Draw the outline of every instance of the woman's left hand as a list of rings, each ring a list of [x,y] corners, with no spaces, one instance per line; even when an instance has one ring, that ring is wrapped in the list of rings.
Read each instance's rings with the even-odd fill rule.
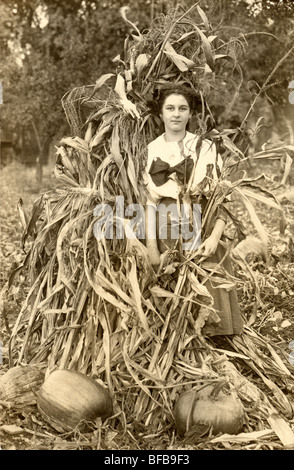
[[[219,242],[219,238],[212,235],[210,235],[199,247],[197,251],[197,255],[202,255],[199,261],[200,262],[204,261],[206,258],[214,254],[215,253]]]

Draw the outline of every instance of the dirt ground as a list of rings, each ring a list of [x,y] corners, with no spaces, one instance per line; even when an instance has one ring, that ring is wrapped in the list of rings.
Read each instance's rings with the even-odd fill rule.
[[[284,352],[283,360],[290,366],[294,364],[294,196],[294,187],[288,183],[282,186],[276,184],[280,179],[280,169],[278,165],[266,167],[260,163],[260,167],[254,167],[250,171],[256,174],[260,171],[268,174],[272,182],[270,186],[275,187],[274,194],[282,205],[287,223],[285,228],[274,209],[257,204],[257,209],[262,222],[269,232],[271,249],[269,262],[265,263],[262,259],[253,256],[250,262],[258,281],[260,292],[260,301],[254,326],[255,330],[279,346]],[[201,449],[282,449],[283,447],[276,436],[271,435],[260,443],[233,444],[227,443],[211,444],[209,439],[200,439],[197,444],[183,443],[177,436],[174,430],[170,429],[158,436],[148,435],[147,430],[133,429],[121,435],[111,427],[101,428],[98,422],[90,432],[83,433],[78,430],[70,433],[60,434],[44,422],[35,405],[16,408],[0,400],[0,445],[3,450],[116,450]],[[24,254],[21,244],[22,227],[17,207],[21,197],[25,210],[30,214],[31,207],[39,192],[34,169],[25,167],[18,163],[14,163],[1,169],[1,225],[0,258],[1,262],[0,289],[4,286],[10,273],[23,260]],[[8,342],[10,333],[27,291],[26,280],[23,276],[19,276],[19,282],[13,286],[2,307],[1,330],[1,343],[2,365],[0,362],[0,375],[8,371]],[[238,292],[242,310],[249,318],[255,294],[249,281],[244,281]],[[57,185],[51,168],[44,168],[42,192]],[[236,203],[236,209],[246,225],[246,215],[243,208]],[[294,420],[288,422],[294,431]],[[294,390],[290,391],[294,398]]]

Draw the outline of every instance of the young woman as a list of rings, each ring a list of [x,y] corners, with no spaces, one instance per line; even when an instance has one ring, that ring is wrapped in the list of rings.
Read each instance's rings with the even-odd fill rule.
[[[203,210],[208,201],[209,194],[211,187],[216,181],[220,172],[222,161],[211,141],[204,140],[199,147],[199,138],[187,130],[194,108],[195,96],[187,87],[174,85],[162,90],[159,96],[158,103],[159,115],[164,125],[165,132],[148,145],[148,158],[146,172],[148,195],[146,215],[146,242],[151,263],[155,266],[160,263],[160,255],[170,243],[166,240],[161,240],[158,219],[158,207],[163,204],[169,208],[179,207],[180,196],[188,192],[190,200],[199,200]],[[209,280],[205,284],[214,300],[214,306],[219,317],[216,322],[208,322],[202,332],[207,335],[222,335],[241,334],[243,325],[238,305],[236,289],[228,291],[214,287]],[[226,217],[223,211],[219,210],[210,233],[197,248],[199,262],[205,260],[217,263],[221,260],[224,254],[224,248],[219,244],[226,222]],[[223,263],[225,269],[232,274],[230,262],[228,256]],[[162,211],[166,216],[165,226],[170,225],[168,217],[173,217]]]

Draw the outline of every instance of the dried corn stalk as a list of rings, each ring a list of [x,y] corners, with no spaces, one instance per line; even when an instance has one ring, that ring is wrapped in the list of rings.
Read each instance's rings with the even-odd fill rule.
[[[100,204],[114,208],[116,195],[123,196],[125,204],[133,203],[144,204],[146,196],[142,173],[146,160],[146,145],[157,135],[159,123],[149,110],[147,102],[156,86],[172,81],[189,83],[199,94],[202,101],[209,96],[209,89],[216,75],[223,70],[217,65],[223,58],[229,64],[237,58],[228,55],[225,44],[218,47],[218,55],[214,49],[214,33],[199,5],[182,14],[175,10],[165,17],[158,18],[149,32],[126,41],[122,70],[116,74],[107,74],[99,78],[95,85],[73,90],[63,98],[64,109],[75,136],[62,139],[58,148],[55,175],[65,188],[46,192],[38,198],[23,237],[23,242],[32,237],[31,248],[24,263],[32,284],[14,327],[10,340],[11,362],[36,364],[47,361],[49,371],[57,367],[72,369],[100,377],[108,386],[115,400],[115,411],[157,432],[173,424],[173,406],[177,393],[197,383],[216,380],[223,372],[218,367],[221,354],[201,334],[201,322],[197,321],[197,313],[202,305],[213,313],[211,299],[202,295],[206,287],[199,281],[199,275],[205,278],[210,272],[193,257],[171,250],[167,252],[157,274],[150,265],[144,244],[136,238],[96,238],[94,232],[98,216],[94,209]],[[229,195],[238,194],[242,199],[263,242],[266,236],[249,198],[261,198],[257,182],[247,179],[246,175],[232,184],[229,176],[243,156],[226,131],[207,133],[207,122],[203,107],[199,123],[199,132],[222,143],[226,152],[221,180],[211,191],[211,199],[203,219],[203,235],[207,232],[218,209]],[[276,357],[258,358],[255,354],[254,336],[249,338],[245,333],[244,339],[233,341],[237,357],[243,356],[259,375],[271,377],[273,360],[275,364],[274,373],[289,381],[291,374]],[[288,408],[287,399],[273,389],[271,378],[266,378],[266,383],[273,392],[282,412]],[[127,231],[127,218],[115,216],[110,227]],[[219,283],[233,282],[221,266],[214,266]],[[228,211],[240,239],[245,236],[242,224]],[[262,200],[280,210],[279,204],[267,193]],[[240,396],[248,404],[248,388],[241,387]],[[246,260],[241,258],[242,266],[246,268]],[[231,376],[231,385],[237,387]]]

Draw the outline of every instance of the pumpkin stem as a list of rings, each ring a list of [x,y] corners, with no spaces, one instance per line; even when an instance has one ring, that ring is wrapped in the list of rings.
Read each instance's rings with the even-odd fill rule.
[[[227,380],[222,380],[218,383],[217,383],[211,392],[209,396],[213,399],[215,399],[216,400],[220,392],[227,383],[228,383]]]

